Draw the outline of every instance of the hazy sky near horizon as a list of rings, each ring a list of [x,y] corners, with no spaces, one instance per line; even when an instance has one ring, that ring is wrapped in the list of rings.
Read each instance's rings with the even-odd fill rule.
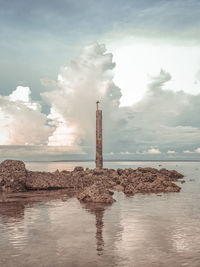
[[[1,35],[0,50],[0,144],[1,158],[13,157],[27,159],[35,159],[94,158],[95,130],[95,100],[101,98],[104,117],[104,150],[105,158],[130,159],[158,158],[183,159],[199,158],[200,152],[200,0],[115,0],[79,0],[75,1],[67,0],[50,1],[44,0],[37,1],[23,0],[0,0],[0,31]]]

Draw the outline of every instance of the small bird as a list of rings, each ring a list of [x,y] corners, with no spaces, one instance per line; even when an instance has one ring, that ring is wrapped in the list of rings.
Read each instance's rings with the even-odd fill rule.
[[[101,102],[99,101],[96,102],[97,106],[97,111],[98,109],[98,104]]]

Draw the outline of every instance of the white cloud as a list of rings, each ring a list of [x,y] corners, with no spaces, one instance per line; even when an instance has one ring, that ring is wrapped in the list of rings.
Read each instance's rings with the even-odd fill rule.
[[[173,150],[169,150],[168,149],[167,154],[176,154],[177,152]]]
[[[95,119],[96,101],[100,100],[100,106],[103,110],[103,121],[105,130],[104,135],[105,139],[112,131],[116,121],[118,122],[119,102],[121,95],[120,90],[113,82],[113,77],[112,70],[115,65],[112,60],[112,54],[107,53],[104,45],[95,44],[90,46],[85,47],[79,57],[73,61],[66,67],[62,68],[58,76],[57,85],[56,89],[52,91],[48,91],[42,94],[43,99],[51,105],[51,111],[48,117],[52,119],[52,125],[54,124],[56,128],[53,134],[49,139],[49,144],[60,145],[64,144],[66,142],[71,142],[71,145],[85,145],[94,148],[95,144]]]
[[[191,154],[200,153],[200,148],[198,148],[192,151],[190,150],[184,150],[184,153],[187,154]]]
[[[192,154],[195,153],[189,150],[184,150],[184,152],[182,153],[188,154]]]
[[[200,153],[200,148],[197,148],[195,151],[195,153]]]
[[[53,133],[48,139],[48,146],[71,146],[75,145],[75,131],[72,127],[68,127],[66,122],[62,115],[55,111],[54,108],[51,108],[51,112],[48,116],[48,120],[49,119],[52,121],[48,124],[51,124],[56,127]]]
[[[23,102],[24,103],[29,103],[30,101],[30,94],[31,92],[29,87],[25,87],[19,86],[9,95],[9,99],[14,102],[19,101]]]
[[[145,154],[161,154],[160,150],[156,148],[150,148],[149,150],[142,152]]]
[[[120,152],[121,155],[127,155],[134,154],[127,151],[123,152]]]
[[[0,141],[0,145],[29,145],[46,144],[49,136],[52,132],[53,128],[47,125],[47,116],[41,112],[41,107],[38,103],[34,102],[30,99],[30,89],[27,87],[18,87],[8,96],[0,96],[0,126],[1,132]]]
[[[143,98],[145,93],[147,90],[147,85],[149,77],[154,76],[162,68],[172,71],[173,77],[174,78],[169,81],[172,91],[182,90],[189,93],[198,94],[199,92],[199,84],[194,82],[199,76],[198,70],[199,68],[199,60],[200,54],[198,46],[191,47],[176,45],[167,45],[166,43],[154,42],[148,39],[133,39],[128,38],[120,43],[120,41],[116,41],[110,44],[109,47],[113,52],[116,63],[115,76],[114,80],[122,90],[122,97],[120,101],[122,106],[128,106],[137,102]],[[185,64],[186,61],[189,64]]]

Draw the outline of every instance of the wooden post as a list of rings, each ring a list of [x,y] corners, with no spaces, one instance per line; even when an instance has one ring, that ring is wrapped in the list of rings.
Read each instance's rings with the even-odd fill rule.
[[[97,104],[96,117],[96,168],[100,168],[99,169],[103,168],[103,163],[102,146],[102,110],[99,110],[98,107],[99,101],[97,101],[96,104]]]

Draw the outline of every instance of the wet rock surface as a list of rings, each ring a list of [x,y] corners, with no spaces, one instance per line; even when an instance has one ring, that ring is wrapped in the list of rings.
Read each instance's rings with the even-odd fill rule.
[[[65,170],[61,171],[57,170],[54,172],[35,172],[26,170],[25,165],[22,161],[6,160],[0,164],[0,192],[4,192],[8,193],[15,192],[19,192],[37,190],[42,190],[65,189],[73,191],[73,196],[75,196],[81,201],[86,202],[105,203],[110,204],[115,201],[110,190],[123,191],[128,196],[132,196],[137,193],[146,193],[179,192],[181,188],[173,182],[175,182],[183,178],[183,175],[174,170],[168,170],[163,168],[159,170],[152,168],[141,168],[133,169],[129,168],[125,169],[88,169],[84,170],[82,166],[75,167],[73,171],[69,171]]]

